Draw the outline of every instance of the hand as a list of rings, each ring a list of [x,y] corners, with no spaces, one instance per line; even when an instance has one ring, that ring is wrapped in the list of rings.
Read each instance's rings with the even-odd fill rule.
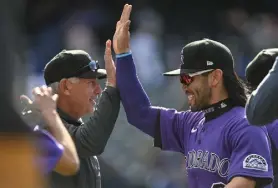
[[[37,125],[41,125],[43,124],[42,119],[41,113],[34,103],[33,102],[29,97],[25,95],[21,95],[20,98],[20,99],[22,106],[23,110],[22,111],[22,117],[25,122],[29,125],[32,126]]]
[[[112,57],[111,46],[111,40],[107,40],[106,43],[105,53],[104,56],[105,64],[105,68],[107,72],[107,86],[116,87],[116,68]]]
[[[26,95],[22,95],[21,94],[20,99],[22,110],[23,116],[25,113],[29,113],[29,112],[34,110],[35,109],[36,111],[35,105],[34,105],[32,100],[27,96]]]
[[[56,102],[58,98],[58,94],[52,95],[52,90],[50,87],[42,86],[43,87],[38,87],[34,88],[32,92],[34,96],[34,102],[37,107],[42,113],[42,114],[45,113],[51,112],[56,112]]]
[[[116,29],[115,33],[113,37],[113,48],[116,54],[118,54],[125,53],[130,51],[130,36],[129,27],[131,22],[130,20],[130,16],[132,8],[132,5],[126,4],[123,9],[121,17],[119,21],[117,22]]]

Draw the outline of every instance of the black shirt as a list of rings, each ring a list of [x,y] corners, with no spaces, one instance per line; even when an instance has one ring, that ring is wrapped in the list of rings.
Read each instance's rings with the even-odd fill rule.
[[[52,188],[101,188],[100,169],[98,161],[96,156],[101,154],[104,150],[105,147],[114,127],[119,113],[120,105],[120,98],[119,93],[117,89],[112,87],[107,87],[102,93],[101,97],[96,109],[91,117],[84,123],[78,120],[74,119],[65,113],[58,109],[58,111],[63,122],[65,126],[68,130],[74,141],[80,161],[80,170],[76,175],[68,177],[62,176],[57,173],[53,172],[50,178]]]

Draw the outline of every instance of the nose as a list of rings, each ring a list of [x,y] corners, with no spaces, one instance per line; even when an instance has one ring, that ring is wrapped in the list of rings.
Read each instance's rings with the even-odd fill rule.
[[[102,90],[99,84],[97,84],[94,90],[95,95],[97,95],[101,94]]]
[[[186,92],[188,90],[188,86],[186,84],[182,84],[182,89]]]

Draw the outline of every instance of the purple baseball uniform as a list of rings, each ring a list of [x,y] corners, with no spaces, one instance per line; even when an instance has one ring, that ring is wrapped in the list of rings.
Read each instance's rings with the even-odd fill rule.
[[[196,188],[215,188],[224,187],[233,178],[239,176],[250,177],[255,179],[257,183],[257,187],[272,187],[270,184],[273,178],[273,174],[271,160],[271,148],[265,127],[258,127],[250,126],[245,116],[244,108],[232,106],[228,101],[223,101],[211,107],[205,112],[198,112],[194,113],[189,111],[179,112],[175,110],[152,106],[137,77],[134,63],[131,54],[117,55],[117,86],[119,89],[123,105],[125,109],[129,123],[133,125],[142,131],[160,141],[160,147],[164,150],[176,151],[184,154],[185,158],[189,187]]]
[[[269,136],[270,137],[275,148],[278,149],[278,120],[275,121],[267,125],[266,126]]]
[[[278,122],[277,120],[273,122],[267,125],[266,124],[267,131],[271,141],[272,147],[272,161],[273,167],[274,179],[273,186],[276,187],[278,186]]]
[[[42,165],[42,170],[43,168],[44,172],[48,174],[49,173],[53,170],[62,156],[63,152],[64,149],[62,145],[57,142],[54,137],[50,135],[47,131],[41,130],[37,130],[34,132],[38,134],[38,136],[39,146],[41,147],[40,150],[42,154],[39,159],[39,164]]]

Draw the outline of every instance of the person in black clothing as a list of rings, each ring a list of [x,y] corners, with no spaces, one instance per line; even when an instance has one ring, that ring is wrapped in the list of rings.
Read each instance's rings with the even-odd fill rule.
[[[45,82],[48,87],[51,87],[53,92],[59,95],[57,102],[58,112],[64,124],[68,130],[74,141],[80,161],[80,169],[77,175],[69,177],[65,177],[53,172],[50,179],[51,183],[51,187],[58,188],[97,188],[101,187],[101,178],[98,160],[96,156],[102,153],[111,134],[118,116],[120,105],[120,97],[116,85],[115,68],[111,52],[111,40],[106,41],[106,48],[104,57],[105,61],[106,70],[100,69],[98,63],[89,56],[89,54],[81,50],[64,50],[58,54],[45,66],[44,73]],[[102,92],[97,79],[107,78],[106,87]],[[84,123],[79,119],[88,113],[92,113],[88,121]],[[95,100],[101,94],[98,105],[96,105]]]
[[[278,118],[278,102],[277,98],[278,88],[278,71],[277,73],[278,67],[277,57],[278,55],[278,48],[269,49],[263,50],[249,63],[246,69],[246,78],[250,85],[253,87],[254,91],[250,97],[247,103],[246,108],[246,114],[249,122],[254,125],[264,125],[272,122]]]
[[[276,48],[262,50],[260,53],[259,52],[256,56],[248,65],[245,72],[247,81],[254,91],[248,101],[246,108],[246,113],[248,121],[252,124],[261,126],[266,124],[267,131],[271,142],[272,150],[272,158],[274,178],[273,187],[278,187],[278,141],[277,137],[278,133],[278,122],[277,122],[274,114],[278,114],[274,107],[278,104],[275,96],[277,93],[278,86],[276,78],[278,73],[273,70],[277,70],[277,63],[275,60],[278,55],[278,49]],[[273,66],[275,61],[276,66]]]

